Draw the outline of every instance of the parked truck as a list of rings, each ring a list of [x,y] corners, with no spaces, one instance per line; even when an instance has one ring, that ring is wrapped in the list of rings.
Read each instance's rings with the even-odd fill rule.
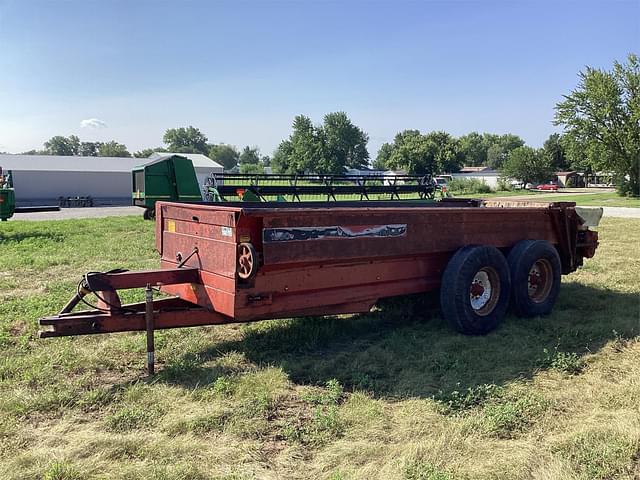
[[[160,256],[159,270],[88,273],[80,280],[76,294],[59,314],[40,319],[41,337],[50,337],[146,330],[152,370],[153,330],[158,329],[254,321],[278,318],[367,312],[382,298],[439,290],[441,313],[453,328],[465,334],[482,335],[494,330],[504,318],[509,304],[521,318],[550,314],[559,292],[561,275],[571,273],[595,254],[598,236],[571,202],[535,203],[446,199],[430,205],[411,202],[310,202],[295,204],[271,202],[238,202],[190,204],[158,202],[156,206],[156,247]],[[147,301],[122,306],[117,290],[145,287]],[[91,292],[99,301],[91,311],[72,311]],[[170,297],[153,299],[154,286]]]

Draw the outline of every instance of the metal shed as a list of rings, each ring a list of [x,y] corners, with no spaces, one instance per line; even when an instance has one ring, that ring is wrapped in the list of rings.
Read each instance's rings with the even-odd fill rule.
[[[91,196],[97,204],[131,205],[131,195],[132,189],[131,172],[134,167],[170,153],[153,153],[148,159],[129,157],[107,157],[0,154],[0,166],[12,172],[17,206],[23,206],[41,204],[58,204],[58,197]],[[211,172],[222,173],[223,167],[202,154],[177,154],[192,159],[200,185],[204,184],[204,180]]]
[[[101,157],[0,154],[0,165],[7,170],[11,170],[16,194],[16,204],[21,205],[46,204],[57,203],[59,197],[82,196],[92,196],[98,204],[131,204],[131,169],[140,162],[140,158],[126,157]]]

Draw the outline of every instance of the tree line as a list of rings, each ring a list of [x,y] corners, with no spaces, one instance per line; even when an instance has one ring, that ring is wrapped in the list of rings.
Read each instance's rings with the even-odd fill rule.
[[[571,169],[586,172],[607,171],[615,174],[622,193],[640,196],[640,62],[637,55],[629,54],[626,63],[615,62],[612,71],[591,68],[579,73],[579,85],[556,105],[554,123],[563,128],[563,133],[551,134],[540,149],[527,146],[522,138],[512,133],[502,134],[472,132],[457,138],[444,131],[421,132],[417,130],[405,130],[398,133],[392,142],[383,144],[372,163],[367,147],[369,136],[342,111],[325,114],[322,124],[315,125],[306,115],[295,116],[291,135],[280,143],[271,157],[262,154],[258,148],[247,146],[240,150],[233,145],[209,143],[206,135],[193,126],[167,129],[163,137],[164,146],[144,149],[134,153],[135,157],[146,158],[154,152],[203,153],[229,170],[238,166],[240,173],[262,173],[267,165],[276,173],[294,173],[341,174],[347,170],[369,167],[386,170],[402,170],[411,174],[439,174],[459,171],[462,166],[486,166],[501,172],[503,176],[526,182],[539,182],[549,180],[554,172]],[[77,136],[53,136],[44,145],[44,150],[25,152],[58,155],[131,156],[125,145],[117,142],[81,142]]]
[[[103,142],[82,142],[77,135],[71,135],[68,137],[58,135],[52,137],[44,143],[44,149],[40,150],[32,150],[21,153],[27,155],[50,155],[73,156],[89,156],[112,157],[131,157],[131,155],[127,150],[126,146],[115,141]]]
[[[290,137],[282,141],[271,158],[261,154],[257,147],[246,146],[240,150],[233,145],[208,143],[208,137],[197,128],[192,126],[167,129],[163,137],[164,146],[143,149],[134,153],[134,157],[147,158],[155,152],[198,153],[206,155],[229,171],[238,165],[240,173],[264,173],[264,166],[272,166],[274,173],[297,173],[342,174],[347,168],[360,169],[369,167],[368,135],[351,121],[343,111],[326,114],[322,125],[314,125],[309,117],[300,114],[294,120]],[[385,170],[400,170],[415,174],[457,172],[463,165],[487,166],[497,169],[510,168],[517,177],[517,167],[526,156],[532,157],[527,163],[535,166],[531,171],[533,177],[524,179],[530,181],[545,177],[549,172],[563,168],[567,165],[565,152],[558,134],[551,135],[539,152],[524,146],[524,140],[513,134],[500,135],[475,132],[456,138],[445,132],[437,131],[424,134],[417,130],[406,130],[397,134],[393,142],[383,144],[373,162],[373,168]],[[115,141],[103,142],[81,142],[77,135],[55,136],[44,143],[44,150],[24,153],[71,156],[132,157],[125,145]],[[514,150],[518,150],[512,161],[508,162]]]
[[[422,133],[418,130],[405,130],[397,134],[392,142],[383,144],[372,164],[374,169],[401,171],[411,174],[437,174],[458,172],[462,166],[485,166],[505,172],[526,182],[547,180],[555,171],[569,168],[571,160],[567,157],[560,134],[551,134],[541,149],[527,147],[523,139],[513,134],[471,133],[457,138],[444,131]],[[364,131],[352,123],[344,112],[334,112],[326,115],[322,124],[315,127],[308,117],[301,115],[294,119],[291,136],[280,143],[273,156],[272,167],[275,172],[290,173],[343,173],[350,168],[359,169],[369,166],[369,154],[367,148],[368,136]]]
[[[262,155],[258,147],[252,146],[246,146],[240,150],[235,146],[221,143],[217,144],[208,143],[208,138],[199,129],[192,126],[187,127],[171,128],[166,131],[163,137],[164,146],[142,149],[131,154],[125,145],[116,141],[100,142],[81,141],[77,135],[63,136],[55,136],[46,141],[42,150],[32,150],[21,153],[27,155],[91,156],[98,157],[128,157],[147,158],[154,153],[172,152],[177,153],[197,153],[204,154],[224,167],[226,171],[238,166],[240,173],[264,173],[264,167],[270,165],[270,156]]]
[[[372,165],[380,169],[398,169],[417,174],[455,172],[462,166],[487,166],[500,171],[503,176],[526,182],[539,182],[551,179],[556,171],[575,170],[587,173],[602,171],[614,173],[620,194],[640,196],[640,60],[636,54],[629,54],[625,62],[614,62],[612,71],[587,67],[579,76],[579,85],[562,99],[555,107],[554,125],[562,127],[563,132],[551,134],[540,149],[529,147],[518,135],[471,132],[458,138],[441,131],[422,133],[418,130],[406,130],[398,133],[392,142],[383,144]],[[369,156],[367,149],[368,135],[351,121],[343,111],[325,115],[323,125],[314,126],[309,118],[301,115],[294,119],[292,135],[279,145],[273,156],[273,171],[296,173],[311,171],[317,173],[341,173],[347,168],[360,168],[368,164]]]

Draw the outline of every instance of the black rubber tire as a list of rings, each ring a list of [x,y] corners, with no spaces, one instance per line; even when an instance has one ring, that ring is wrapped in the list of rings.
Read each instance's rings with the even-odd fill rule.
[[[462,333],[470,335],[484,335],[495,329],[501,323],[505,316],[509,305],[510,293],[510,276],[508,264],[502,253],[497,248],[490,246],[472,246],[464,247],[457,251],[448,263],[443,275],[440,293],[440,303],[443,316],[453,328]],[[470,288],[476,274],[483,268],[489,268],[493,269],[499,282],[499,288],[493,309],[484,315],[478,314],[471,305]]]
[[[549,314],[552,310],[560,290],[561,278],[561,262],[557,250],[549,242],[541,240],[524,240],[515,245],[509,254],[507,259],[510,269],[512,288],[512,306],[514,311],[519,317],[528,318]],[[547,261],[552,271],[550,277],[552,283],[546,296],[538,301],[534,301],[529,294],[529,274],[534,264],[540,260]]]
[[[155,220],[155,209],[151,208],[145,208],[144,212],[143,213],[143,218],[146,220]]]

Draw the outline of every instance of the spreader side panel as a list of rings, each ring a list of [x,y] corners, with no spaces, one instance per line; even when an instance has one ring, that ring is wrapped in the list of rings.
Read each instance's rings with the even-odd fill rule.
[[[548,209],[527,209],[524,215],[522,209],[449,208],[445,209],[416,209],[394,212],[357,211],[328,215],[312,211],[307,214],[298,213],[290,216],[264,217],[263,222],[263,258],[265,266],[307,262],[338,262],[387,257],[402,257],[454,251],[463,246],[471,244],[493,245],[499,248],[509,247],[521,240],[528,239],[542,239],[555,244],[557,241]]]

